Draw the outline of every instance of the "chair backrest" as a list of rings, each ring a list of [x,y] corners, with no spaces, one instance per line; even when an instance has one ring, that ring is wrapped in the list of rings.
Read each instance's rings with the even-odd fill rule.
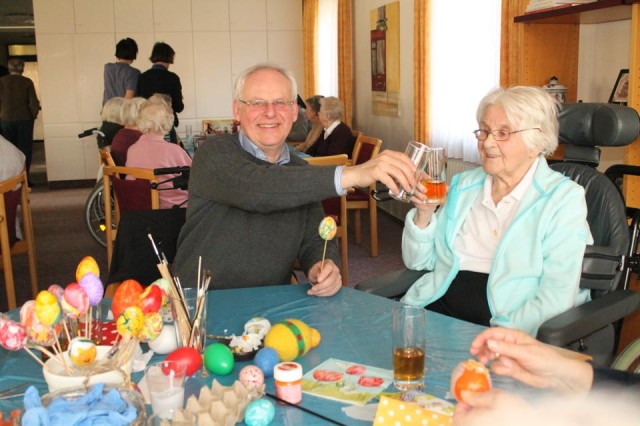
[[[112,156],[110,151],[104,148],[103,148],[99,150],[100,157],[102,165],[107,166],[116,166],[115,162]]]
[[[0,182],[0,194],[2,197],[0,208],[0,222],[5,221],[6,220],[8,235],[9,246],[13,246],[17,239],[16,234],[16,221],[17,207],[20,203],[21,199],[21,189],[18,187],[25,182],[24,176],[23,172],[19,175],[8,179],[4,181]]]
[[[369,160],[378,154],[381,148],[382,141],[381,139],[361,134],[356,140],[354,147],[353,153],[351,157],[354,165],[358,165],[363,163]]]
[[[331,165],[345,165],[348,161],[348,156],[345,154],[338,154],[338,155],[315,157],[307,156],[309,157],[303,157],[303,159],[312,165],[326,166]]]

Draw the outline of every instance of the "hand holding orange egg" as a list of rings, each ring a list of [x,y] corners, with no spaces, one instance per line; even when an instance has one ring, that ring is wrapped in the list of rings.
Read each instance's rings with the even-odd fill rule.
[[[491,390],[491,379],[488,369],[481,363],[472,359],[470,359],[459,364],[453,371],[451,375],[451,384],[450,391],[459,402],[463,401],[462,394],[461,396],[462,391],[481,392],[485,392]]]

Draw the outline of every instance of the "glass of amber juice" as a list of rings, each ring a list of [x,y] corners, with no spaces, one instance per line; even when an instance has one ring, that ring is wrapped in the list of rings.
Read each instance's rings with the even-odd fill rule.
[[[426,341],[426,312],[423,308],[404,305],[394,307],[392,313],[393,368],[394,378],[394,386],[398,389],[403,391],[415,389],[422,389],[424,385]]]
[[[425,170],[421,183],[426,189],[427,204],[443,204],[446,198],[446,192],[447,194],[445,169],[446,162],[444,152],[444,148],[439,147],[435,148],[429,148],[429,153]]]

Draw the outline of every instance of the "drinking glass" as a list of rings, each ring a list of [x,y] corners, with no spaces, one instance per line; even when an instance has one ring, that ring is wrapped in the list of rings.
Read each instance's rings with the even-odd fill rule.
[[[415,389],[422,389],[424,385],[426,340],[426,311],[421,307],[404,305],[394,307],[392,311],[392,337],[394,386],[398,389],[403,391]]]
[[[440,147],[435,148],[429,148],[429,153],[427,163],[425,168],[425,172],[422,176],[421,184],[426,187],[426,196],[428,204],[443,204],[446,198],[447,189],[446,186],[446,174],[445,176],[446,161],[444,153],[444,148]]]
[[[183,408],[184,402],[186,375],[186,365],[178,361],[165,361],[167,360],[151,364],[146,368],[145,374],[146,382],[152,407],[153,414],[165,418],[172,418],[175,411]]]
[[[429,148],[420,142],[414,141],[410,141],[407,146],[405,153],[414,164],[416,168],[415,178],[417,183],[419,181],[427,164],[429,153]],[[389,193],[390,196],[397,200],[407,203],[409,203],[415,190],[415,184],[410,193],[401,188],[398,194]]]
[[[171,298],[171,306],[172,312],[175,322],[176,335],[179,347],[190,347],[194,348],[200,352],[204,349],[206,341],[206,292],[199,295],[196,288],[183,288],[183,292],[184,298],[179,299]],[[183,318],[179,313],[182,303],[185,308],[189,318]],[[189,324],[186,324],[187,320]]]

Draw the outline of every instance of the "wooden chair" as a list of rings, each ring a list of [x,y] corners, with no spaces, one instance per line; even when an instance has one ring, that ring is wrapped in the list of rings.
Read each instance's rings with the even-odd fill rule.
[[[355,188],[347,194],[347,210],[354,210],[355,218],[354,225],[356,243],[361,244],[361,216],[360,211],[363,209],[369,209],[371,257],[378,257],[378,237],[377,214],[377,203],[370,192],[375,189],[375,183],[367,188]],[[382,143],[381,139],[368,136],[361,134],[356,141],[352,157],[353,165],[361,164],[378,155]]]
[[[347,197],[344,195],[327,199],[322,201],[323,206],[326,214],[334,216],[337,223],[337,229],[336,236],[340,239],[341,259],[342,266],[341,271],[343,285],[348,286],[348,263],[347,216]],[[348,156],[344,154],[320,157],[303,157],[311,165],[321,166],[336,165],[336,166],[347,165],[348,161]]]
[[[28,183],[26,170],[19,175],[0,182],[0,252],[1,266],[4,271],[4,277],[9,310],[16,308],[16,298],[12,265],[12,256],[26,253],[28,258],[28,264],[32,293],[34,300],[38,292],[38,280],[36,264],[36,255],[30,206]],[[23,240],[16,240],[16,219],[18,203],[21,208],[21,224],[23,232]]]
[[[126,211],[135,211],[159,209],[159,194],[157,189],[153,188],[152,184],[159,182],[158,177],[154,175],[153,170],[138,168],[114,166],[104,166],[103,171],[103,194],[109,194],[113,188],[113,196],[115,205],[112,210],[111,196],[103,196],[104,206],[108,265],[110,266],[117,229],[121,214]],[[132,176],[135,180],[128,180],[120,176]]]
[[[110,151],[106,149],[103,148],[99,150],[99,151],[101,163],[103,166],[109,166],[113,167],[116,166]]]

